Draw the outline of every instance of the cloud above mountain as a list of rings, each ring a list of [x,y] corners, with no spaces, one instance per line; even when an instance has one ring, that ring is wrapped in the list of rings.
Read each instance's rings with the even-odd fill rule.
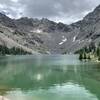
[[[100,0],[0,0],[0,11],[6,14],[11,17],[16,18],[20,18],[18,17],[24,16],[36,18],[44,18],[42,17],[48,18],[55,21],[61,21],[65,23],[69,23],[68,24],[76,21],[83,18],[83,16],[84,16],[89,12],[93,10],[98,4],[99,6]]]

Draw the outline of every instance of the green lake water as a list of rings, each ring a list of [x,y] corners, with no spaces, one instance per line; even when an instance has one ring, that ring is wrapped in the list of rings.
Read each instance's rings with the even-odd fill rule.
[[[9,99],[10,100],[100,100],[100,64],[95,63],[88,61],[90,62],[82,62],[78,60],[78,56],[76,55],[49,55],[39,56],[33,55],[35,56],[16,56],[0,57],[0,95],[2,95]]]

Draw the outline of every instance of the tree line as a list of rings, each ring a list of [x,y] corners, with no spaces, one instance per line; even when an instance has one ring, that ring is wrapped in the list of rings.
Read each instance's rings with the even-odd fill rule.
[[[0,45],[0,55],[21,55],[32,54],[26,51],[21,48],[17,47],[8,48],[7,46]]]
[[[90,59],[95,58],[100,61],[100,43],[96,44],[93,42],[88,46],[85,46],[85,47],[77,51],[76,53],[79,53],[79,58],[80,60],[85,59]]]

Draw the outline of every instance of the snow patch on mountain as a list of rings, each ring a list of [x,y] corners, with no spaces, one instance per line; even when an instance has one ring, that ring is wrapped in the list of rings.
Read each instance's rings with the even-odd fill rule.
[[[43,31],[39,29],[35,29],[37,30],[33,30],[30,32],[37,33],[42,33]]]
[[[68,39],[64,36],[61,37],[63,38],[62,41],[58,44],[60,45],[64,44],[67,40]]]
[[[73,37],[73,42],[77,41],[76,40],[77,35]]]

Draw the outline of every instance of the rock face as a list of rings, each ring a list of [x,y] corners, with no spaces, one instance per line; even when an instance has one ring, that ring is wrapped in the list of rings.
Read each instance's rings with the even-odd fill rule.
[[[1,13],[0,14],[0,45],[4,45],[10,48],[13,47],[20,47],[27,51],[27,50],[33,53],[45,53],[60,54],[69,53],[73,53],[79,49],[85,46],[85,45],[89,45],[91,42],[95,42],[96,43],[100,42],[100,6],[98,6],[95,10],[83,18],[83,20],[77,22],[70,25],[68,25],[61,23],[57,23],[44,18],[40,20],[38,19],[34,19],[25,17],[15,20],[16,19],[11,19],[5,15]]]

